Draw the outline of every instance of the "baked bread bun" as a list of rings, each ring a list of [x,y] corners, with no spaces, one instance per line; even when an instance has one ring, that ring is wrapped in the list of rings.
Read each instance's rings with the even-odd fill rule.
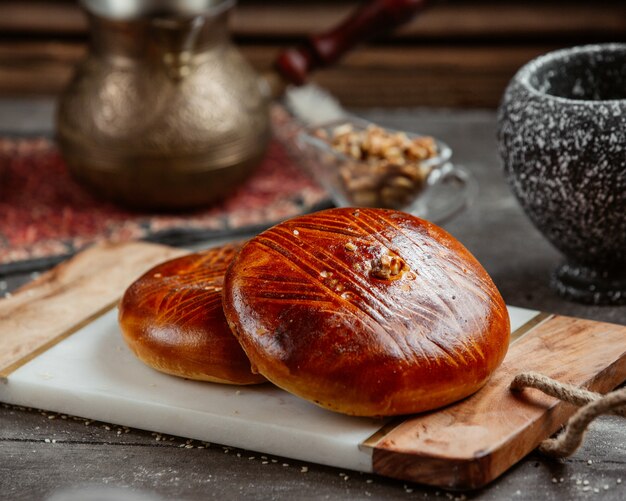
[[[119,307],[119,322],[125,341],[138,358],[149,366],[162,372],[190,379],[235,384],[250,384],[264,382],[265,378],[251,372],[250,362],[228,327],[222,310],[221,295],[224,272],[240,246],[229,245],[192,254],[157,265],[142,276],[126,290]]]
[[[294,218],[265,231],[245,244],[226,272],[223,301],[227,321],[256,369],[279,387],[333,411],[360,416],[381,416],[414,413],[437,408],[468,396],[482,387],[503,359],[508,348],[510,329],[507,309],[495,285],[476,259],[455,239],[439,227],[411,215],[393,210],[340,208]]]

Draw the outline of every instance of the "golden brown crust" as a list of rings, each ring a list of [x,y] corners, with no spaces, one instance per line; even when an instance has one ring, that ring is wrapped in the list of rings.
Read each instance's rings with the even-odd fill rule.
[[[151,269],[131,285],[124,294],[119,307],[119,321],[124,339],[138,358],[148,365],[162,372],[191,379],[234,384],[252,384],[266,381],[262,376],[251,372],[250,362],[227,325],[222,309],[221,294],[225,269],[241,246],[229,245],[167,261]]]
[[[270,229],[249,241],[227,269],[224,290],[224,310],[229,324],[257,370],[276,385],[331,410],[354,415],[375,416],[413,413],[437,408],[477,392],[504,358],[509,342],[509,319],[505,304],[489,276],[473,256],[454,238],[437,226],[407,214],[387,209],[333,209],[289,220]]]

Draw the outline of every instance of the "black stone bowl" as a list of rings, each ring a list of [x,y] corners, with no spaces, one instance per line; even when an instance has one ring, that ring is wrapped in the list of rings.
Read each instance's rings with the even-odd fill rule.
[[[515,195],[534,224],[556,248],[565,255],[566,261],[553,273],[552,284],[559,294],[569,299],[595,304],[626,304],[626,44],[603,44],[578,47],[552,52],[533,60],[520,69],[507,88],[499,110],[498,140],[507,178]]]

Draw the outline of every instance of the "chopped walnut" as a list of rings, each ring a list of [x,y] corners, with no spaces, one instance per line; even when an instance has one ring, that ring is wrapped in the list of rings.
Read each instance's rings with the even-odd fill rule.
[[[438,152],[433,137],[417,137],[410,140],[404,132],[392,133],[372,124],[363,130],[355,131],[351,124],[342,124],[334,129],[330,138],[323,130],[317,135],[328,140],[334,150],[342,153],[351,159],[340,167],[339,176],[350,199],[355,205],[393,208],[400,209],[407,206],[423,188],[431,168],[423,165],[423,161],[436,156]]]
[[[406,264],[399,256],[388,254],[384,254],[372,262],[372,267],[370,273],[373,277],[380,279],[389,280],[396,278],[404,271],[408,270],[408,266]]]

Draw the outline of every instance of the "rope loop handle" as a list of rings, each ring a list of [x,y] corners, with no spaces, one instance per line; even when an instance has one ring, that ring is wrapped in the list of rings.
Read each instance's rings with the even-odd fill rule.
[[[535,388],[550,396],[557,398],[563,401],[580,407],[568,421],[564,431],[557,437],[544,440],[539,447],[541,453],[554,457],[566,457],[572,455],[581,445],[584,435],[589,425],[594,419],[603,414],[611,414],[626,417],[626,388],[619,389],[604,395],[586,390],[570,385],[561,383],[541,374],[534,372],[526,372],[517,375],[513,380],[510,386],[512,391],[521,391],[525,388]]]

